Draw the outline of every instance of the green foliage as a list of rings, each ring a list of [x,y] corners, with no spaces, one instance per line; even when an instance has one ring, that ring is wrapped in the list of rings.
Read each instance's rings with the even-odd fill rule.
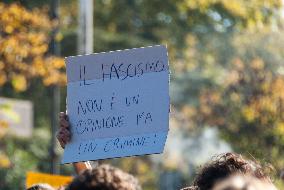
[[[7,136],[1,139],[1,146],[5,145],[4,150],[9,158],[12,164],[8,169],[4,168],[0,168],[0,189],[12,190],[17,189],[24,189],[25,176],[27,171],[37,171],[48,172],[49,166],[50,165],[49,160],[49,153],[48,149],[49,139],[50,135],[47,135],[49,132],[47,128],[44,128],[35,130],[33,138],[27,139],[17,139]]]
[[[225,34],[225,32],[240,31],[249,28],[252,30],[258,30],[267,25],[277,24],[279,20],[279,13],[281,4],[281,0],[257,1],[248,2],[244,0],[237,1],[215,0],[194,1],[188,0],[140,0],[126,1],[104,0],[95,0],[94,5],[94,52],[144,46],[160,43],[166,43],[170,50],[171,57],[182,56],[181,49],[187,46],[186,39],[189,33],[199,37],[207,34],[211,35],[216,33]],[[63,29],[63,33],[66,31],[76,33],[77,17],[77,0],[62,4],[62,21],[69,20],[68,24]],[[68,41],[73,41],[73,47],[76,46],[76,40],[69,38]],[[63,44],[64,48],[71,48]]]
[[[190,58],[196,57],[197,60],[201,58],[204,61],[196,61],[203,64],[197,66],[189,67],[185,74],[189,72],[195,72],[199,73],[199,79],[204,81],[197,95],[195,104],[187,104],[183,109],[185,114],[192,114],[188,116],[194,120],[196,126],[210,125],[219,127],[223,137],[232,145],[235,150],[248,156],[253,155],[255,158],[273,163],[278,172],[282,168],[284,152],[283,145],[283,124],[284,120],[283,111],[283,90],[284,82],[282,61],[284,57],[283,51],[280,51],[283,47],[284,38],[281,36],[281,32],[263,32],[258,34],[244,33],[231,35],[229,41],[225,38],[222,40],[223,46],[219,46],[215,42],[220,40],[211,38],[206,40],[204,53],[199,52]],[[190,96],[191,88],[185,89],[184,94]],[[206,56],[211,54],[216,56],[206,61]],[[204,85],[208,79],[211,79],[209,85]],[[195,110],[190,112],[187,110]],[[247,39],[250,39],[249,43]]]
[[[284,184],[282,180],[275,180],[275,182],[273,183],[275,183],[277,188],[279,189],[283,189],[284,188]]]

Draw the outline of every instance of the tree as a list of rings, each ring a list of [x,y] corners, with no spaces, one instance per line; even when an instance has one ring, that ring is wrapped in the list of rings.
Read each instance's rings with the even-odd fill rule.
[[[30,11],[18,4],[13,4],[7,5],[3,3],[0,3],[0,49],[0,86],[11,84],[16,91],[25,91],[31,79],[36,78],[41,78],[44,85],[61,84],[65,84],[66,80],[64,72],[64,62],[61,58],[49,55],[47,55],[48,49],[48,44],[50,40],[50,32],[57,23],[49,19],[47,12],[47,9],[34,9]]]
[[[247,28],[259,30],[267,25],[277,24],[279,20],[279,16],[281,5],[281,0],[256,1],[236,0],[231,1],[221,0],[205,0],[201,1],[193,0],[142,0],[126,1],[104,0],[95,0],[94,5],[94,52],[104,51],[151,45],[159,43],[167,44],[170,51],[169,54],[173,60],[184,56],[182,52],[187,46],[186,40],[189,33],[201,40],[205,34],[224,34],[227,32],[241,31]],[[70,50],[74,52],[76,44],[75,36],[76,38],[77,10],[76,12],[77,1],[69,1],[63,0],[61,11],[63,14],[61,18],[63,22],[68,23],[62,31],[65,36],[63,43],[63,55],[70,55]]]
[[[18,4],[5,4],[1,2],[0,7],[0,80],[1,94],[7,94],[10,96],[17,93],[25,96],[24,92],[28,94],[28,86],[33,83],[39,83],[34,86],[49,86],[55,84],[60,85],[65,84],[66,80],[64,69],[64,62],[62,58],[54,56],[48,54],[48,46],[50,39],[50,34],[53,29],[58,23],[54,20],[50,20],[47,13],[48,9],[44,8],[39,9],[35,8],[29,10]],[[9,126],[6,122],[0,119],[0,145],[1,149],[0,154],[0,189],[11,189],[24,188],[24,179],[26,171],[39,169],[43,171],[47,169],[48,165],[48,143],[50,135],[47,128],[36,129],[32,139],[20,139],[11,137],[5,133]],[[13,117],[15,114],[10,112],[9,105],[0,105],[0,115],[8,114]],[[34,91],[26,97],[30,98],[35,97],[41,98],[41,102],[45,97],[36,96],[43,92]],[[42,107],[48,100],[43,102],[39,107]],[[37,121],[41,119],[37,116]],[[48,109],[44,106],[43,110]],[[40,112],[42,115],[44,112]]]
[[[198,92],[194,95],[188,95],[195,101],[195,105],[192,101],[185,106],[181,104],[181,110],[191,118],[194,122],[195,127],[206,126],[218,127],[222,135],[232,146],[237,151],[249,156],[253,155],[255,158],[272,163],[278,171],[282,169],[284,162],[284,141],[283,137],[284,133],[283,126],[284,118],[283,114],[284,82],[282,61],[284,57],[283,48],[284,40],[280,32],[272,32],[268,30],[257,34],[249,32],[231,36],[229,41],[222,37],[223,46],[217,43],[220,39],[212,36],[206,42],[203,48],[207,59],[210,54],[216,55],[207,63],[205,58],[202,64],[195,67],[190,71],[184,73],[191,73],[198,72],[199,80],[203,81]],[[192,55],[198,60],[203,58],[204,54]],[[182,92],[186,95],[191,93],[193,89],[189,88]],[[215,45],[219,47],[215,49]],[[210,66],[212,64],[215,69]],[[208,69],[211,73],[207,73]]]

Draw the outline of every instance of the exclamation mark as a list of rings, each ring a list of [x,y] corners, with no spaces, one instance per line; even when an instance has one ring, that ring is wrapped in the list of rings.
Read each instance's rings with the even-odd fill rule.
[[[154,145],[156,142],[157,135],[155,133],[154,138]]]
[[[80,154],[81,148],[81,142],[79,146],[79,150],[78,154]]]

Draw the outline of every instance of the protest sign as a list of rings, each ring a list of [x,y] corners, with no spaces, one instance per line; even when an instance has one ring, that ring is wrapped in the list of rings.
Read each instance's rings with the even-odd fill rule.
[[[62,163],[66,163],[138,155],[158,153],[162,153],[169,128],[169,68],[168,63],[167,50],[165,46],[155,46],[151,47],[140,48],[79,56],[66,57],[67,78],[68,82],[67,87],[67,108],[72,135],[71,142],[66,145],[63,156]]]
[[[66,185],[72,181],[73,177],[69,176],[54,175],[43,173],[31,172],[27,172],[26,179],[26,188],[28,188],[35,184],[42,183],[46,183],[50,185],[55,188]]]

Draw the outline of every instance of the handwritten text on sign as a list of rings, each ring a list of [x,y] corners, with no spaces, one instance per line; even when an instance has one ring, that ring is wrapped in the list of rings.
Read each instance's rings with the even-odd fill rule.
[[[66,146],[62,162],[65,163],[137,155],[157,153],[162,153],[169,127],[169,75],[167,51],[164,46],[149,47],[80,56],[70,57],[66,58],[68,84],[67,87],[67,107],[72,134],[72,141]]]

